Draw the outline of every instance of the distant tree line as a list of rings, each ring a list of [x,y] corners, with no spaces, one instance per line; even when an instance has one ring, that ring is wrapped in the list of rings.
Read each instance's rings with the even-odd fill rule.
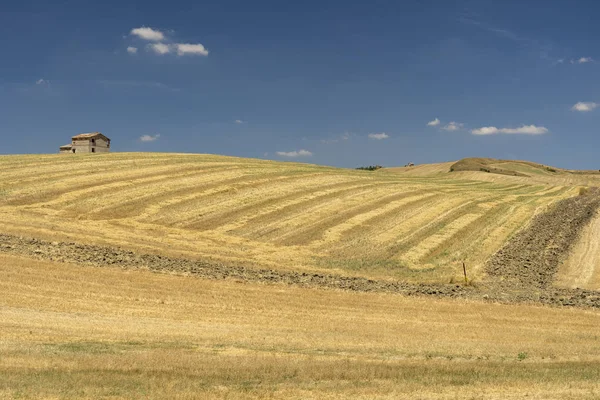
[[[361,170],[374,171],[383,168],[381,165],[374,165],[370,166],[364,166],[356,168],[357,170]]]

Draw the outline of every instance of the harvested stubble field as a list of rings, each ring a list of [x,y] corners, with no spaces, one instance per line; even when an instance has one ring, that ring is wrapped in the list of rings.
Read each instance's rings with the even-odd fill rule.
[[[600,313],[585,309],[495,304],[472,301],[400,296],[392,294],[309,289],[284,285],[198,279],[111,267],[94,268],[0,254],[0,398],[52,399],[265,398],[298,399],[354,398],[373,399],[519,399],[597,399],[600,395]]]
[[[486,259],[535,214],[557,200],[575,195],[577,187],[556,182],[523,181],[523,177],[495,176],[492,181],[476,180],[467,173],[443,173],[444,168],[435,168],[426,175],[383,170],[376,172],[346,170],[294,163],[286,163],[208,155],[156,154],[111,154],[88,156],[0,156],[0,230],[5,233],[45,239],[116,246],[171,256],[209,260],[237,265],[332,273],[379,278],[395,278],[410,282],[447,282],[459,276],[461,261],[467,263],[471,277],[479,277]]]
[[[114,154],[83,156],[0,156],[0,398],[322,398],[589,399],[600,398],[600,306],[598,258],[598,191],[579,186],[600,186],[599,175],[550,170],[532,163],[485,161],[501,174],[465,170],[449,173],[453,163],[365,172],[306,165],[205,155],[161,154]],[[463,260],[475,285],[457,285]]]

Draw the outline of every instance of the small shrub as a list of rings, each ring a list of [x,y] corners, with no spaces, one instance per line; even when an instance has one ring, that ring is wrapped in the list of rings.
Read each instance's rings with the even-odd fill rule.
[[[555,169],[550,167],[546,167],[546,170],[553,173],[555,173],[558,171]]]
[[[520,361],[522,361],[528,358],[528,354],[525,352],[520,352],[519,354],[518,352],[517,359]]]
[[[374,171],[383,168],[382,166],[378,165],[372,165],[374,166],[359,167],[355,169],[360,170]]]

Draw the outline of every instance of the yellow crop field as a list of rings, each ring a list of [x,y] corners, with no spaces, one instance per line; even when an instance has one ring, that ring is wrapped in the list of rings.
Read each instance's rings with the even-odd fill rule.
[[[339,274],[381,278],[393,278],[415,282],[447,282],[460,273],[462,262],[466,262],[473,277],[477,277],[485,261],[538,212],[557,200],[577,194],[576,178],[540,177],[507,176],[464,171],[449,173],[450,163],[404,169],[385,169],[375,172],[341,169],[296,163],[288,163],[209,155],[124,153],[101,155],[36,155],[0,157],[0,230],[5,233],[55,240],[116,246],[152,253],[215,261],[227,264],[305,271],[324,271]]]
[[[298,288],[286,285],[207,280],[110,267],[87,267],[0,254],[0,399],[100,399],[139,398],[222,399],[267,398],[290,399],[513,399],[597,399],[600,395],[600,312],[575,308],[567,309],[527,305],[501,305],[478,301],[409,297],[392,294]]]

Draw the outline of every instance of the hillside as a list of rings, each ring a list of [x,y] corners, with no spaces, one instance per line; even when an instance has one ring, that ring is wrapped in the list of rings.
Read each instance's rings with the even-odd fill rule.
[[[394,170],[371,172],[331,168],[305,164],[277,162],[208,155],[122,153],[86,156],[0,156],[0,228],[5,233],[44,239],[117,246],[150,253],[207,260],[226,264],[306,271],[320,271],[379,278],[392,277],[411,282],[446,282],[461,273],[461,262],[466,262],[473,276],[479,275],[483,263],[537,212],[556,201],[577,194],[576,186],[525,181],[526,177],[507,177],[521,180],[478,181],[460,172],[442,172],[445,167],[433,166],[423,175],[404,174]],[[493,175],[480,172],[466,172],[470,174]]]

